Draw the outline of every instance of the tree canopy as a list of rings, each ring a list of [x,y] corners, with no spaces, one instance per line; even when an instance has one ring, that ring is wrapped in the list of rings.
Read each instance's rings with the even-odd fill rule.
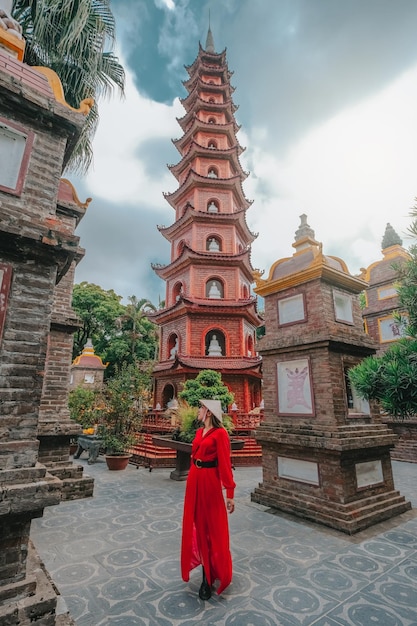
[[[151,361],[155,359],[157,351],[158,337],[156,326],[147,317],[147,313],[155,309],[154,305],[147,299],[139,299],[135,296],[131,296],[127,305],[121,303],[122,298],[112,290],[103,290],[100,286],[86,282],[74,285],[72,306],[82,323],[81,328],[75,333],[74,338],[73,358],[81,353],[88,338],[91,338],[95,351],[104,361],[109,363],[106,373],[106,377],[114,375],[116,365],[121,367],[123,363],[127,364],[139,361]]]
[[[367,357],[357,366],[349,371],[349,376],[351,383],[360,396],[369,400],[375,400],[379,401],[383,410],[394,417],[405,418],[414,416],[417,411],[417,340],[404,338],[393,345],[380,357]]]
[[[66,100],[73,108],[78,108],[83,99],[94,98],[94,104],[88,116],[80,138],[67,167],[82,173],[86,172],[92,161],[92,149],[91,142],[97,127],[99,116],[97,101],[103,96],[109,96],[115,88],[123,95],[124,89],[125,73],[117,58],[112,52],[115,41],[115,23],[109,0],[14,0],[12,15],[21,24],[26,42],[25,62],[33,66],[45,66],[55,71],[61,80]]]
[[[233,402],[234,398],[233,393],[229,391],[227,387],[222,381],[220,373],[213,370],[207,369],[200,372],[195,379],[188,380],[184,383],[183,390],[178,394],[181,399],[186,401],[191,407],[199,407],[201,399],[215,399],[220,400],[224,411],[226,411],[228,406]]]

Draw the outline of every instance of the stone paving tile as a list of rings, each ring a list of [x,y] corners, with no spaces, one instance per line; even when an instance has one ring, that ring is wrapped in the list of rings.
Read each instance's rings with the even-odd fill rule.
[[[200,571],[193,571],[189,583],[181,581],[179,559],[182,511],[185,483],[169,480],[170,469],[147,470],[131,466],[124,472],[110,472],[100,457],[97,464],[86,467],[86,472],[95,477],[95,497],[85,500],[65,502],[45,510],[44,517],[32,522],[32,538],[78,626],[261,626],[417,626],[417,511],[413,510],[350,537],[339,532],[250,502],[250,493],[261,480],[261,468],[236,468],[235,475],[237,484],[236,511],[230,519],[231,545],[234,567],[233,583],[218,597],[216,593],[207,603],[199,600]],[[396,488],[417,507],[417,464],[393,462]]]

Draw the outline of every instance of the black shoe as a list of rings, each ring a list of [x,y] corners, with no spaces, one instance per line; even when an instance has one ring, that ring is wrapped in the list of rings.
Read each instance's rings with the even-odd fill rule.
[[[203,580],[200,587],[199,592],[199,598],[205,601],[210,599],[212,594],[211,588],[207,581]]]

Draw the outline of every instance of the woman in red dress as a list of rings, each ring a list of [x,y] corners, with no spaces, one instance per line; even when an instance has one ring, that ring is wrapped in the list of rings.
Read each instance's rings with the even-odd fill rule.
[[[232,577],[232,563],[229,544],[229,534],[227,514],[234,511],[234,492],[235,484],[232,473],[229,436],[222,424],[222,409],[220,400],[202,400],[197,419],[205,426],[198,429],[192,445],[191,464],[186,486],[184,505],[181,556],[181,570],[183,580],[187,582],[191,570],[201,564],[203,568],[203,579],[199,592],[200,599],[207,600],[211,597],[211,588],[215,580],[219,580],[218,595],[230,584]],[[226,503],[221,489],[226,488]]]

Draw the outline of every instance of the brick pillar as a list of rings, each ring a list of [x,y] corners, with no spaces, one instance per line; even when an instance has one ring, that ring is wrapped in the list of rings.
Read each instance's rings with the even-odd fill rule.
[[[72,358],[73,333],[79,324],[71,307],[72,292],[75,262],[55,288],[52,311],[51,327],[48,339],[46,362],[39,416],[38,431],[38,438],[40,442],[39,453],[39,461],[47,467],[49,472],[60,479],[64,479],[62,493],[62,499],[66,500],[93,496],[94,480],[88,476],[83,476],[83,469],[81,465],[72,463],[69,454],[70,438],[76,436],[81,433],[81,427],[71,419],[68,407],[68,397],[70,378],[70,369]]]

